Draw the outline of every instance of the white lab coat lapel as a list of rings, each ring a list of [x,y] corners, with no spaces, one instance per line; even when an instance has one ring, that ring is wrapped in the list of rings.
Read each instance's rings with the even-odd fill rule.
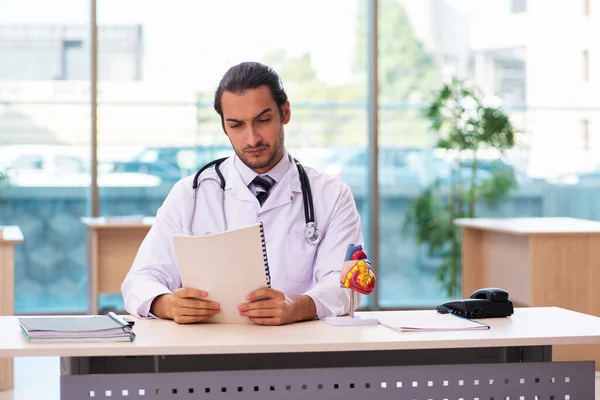
[[[258,201],[246,185],[238,171],[235,166],[233,157],[228,161],[230,161],[227,166],[227,170],[224,175],[226,180],[226,185],[225,189],[228,196],[231,200],[250,202],[258,204]]]

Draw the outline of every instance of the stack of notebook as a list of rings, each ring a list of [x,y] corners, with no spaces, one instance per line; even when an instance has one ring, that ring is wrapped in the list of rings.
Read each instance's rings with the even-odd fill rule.
[[[132,341],[136,338],[132,328],[133,322],[124,319],[111,312],[106,315],[98,316],[42,317],[23,317],[19,318],[20,326],[27,339],[33,342],[105,342]]]

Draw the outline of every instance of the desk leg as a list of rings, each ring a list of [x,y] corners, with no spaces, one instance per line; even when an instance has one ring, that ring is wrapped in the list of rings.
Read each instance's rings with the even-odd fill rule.
[[[13,389],[14,382],[13,369],[13,358],[0,358],[0,391],[8,390]]]
[[[552,346],[531,346],[529,347],[524,347],[520,348],[522,353],[521,354],[521,362],[552,362]]]
[[[463,297],[468,298],[472,292],[480,288],[483,281],[484,259],[484,232],[480,230],[464,227],[462,231],[462,287]]]
[[[14,314],[14,248],[12,243],[0,243],[0,315],[5,316],[9,316]],[[12,389],[14,385],[13,370],[13,358],[0,358],[0,390],[8,390]]]
[[[98,314],[98,254],[98,234],[96,230],[88,228],[87,231],[87,255],[88,277],[87,293],[88,295],[88,315],[94,315]]]

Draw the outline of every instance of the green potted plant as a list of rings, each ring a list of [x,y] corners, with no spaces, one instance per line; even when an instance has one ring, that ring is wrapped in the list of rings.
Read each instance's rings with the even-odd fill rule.
[[[500,157],[485,168],[485,177],[478,156],[481,150],[496,150],[500,156],[505,150],[513,148],[515,131],[508,117],[501,108],[485,104],[485,99],[479,90],[463,81],[455,79],[441,87],[425,110],[424,114],[436,136],[435,148],[440,149],[449,159],[450,167],[447,179],[438,178],[424,189],[422,193],[411,201],[408,207],[404,225],[405,233],[412,234],[417,242],[425,247],[430,256],[441,255],[441,263],[435,275],[448,296],[459,297],[461,289],[461,244],[460,231],[454,224],[455,218],[474,218],[476,214],[476,204],[483,203],[493,208],[517,186],[514,169],[500,162]]]

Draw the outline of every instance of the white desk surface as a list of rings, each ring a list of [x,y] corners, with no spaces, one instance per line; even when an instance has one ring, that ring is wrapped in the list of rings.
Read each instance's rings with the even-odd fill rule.
[[[555,307],[539,308],[517,308],[511,317],[484,320],[491,326],[491,330],[440,332],[398,332],[382,325],[338,327],[328,325],[323,321],[312,321],[276,327],[249,325],[206,324],[180,325],[168,320],[137,320],[134,327],[137,337],[134,342],[118,343],[31,343],[26,340],[19,327],[17,317],[11,316],[0,317],[0,357],[39,356],[92,356],[204,354],[230,354],[380,350],[426,349],[539,345],[582,344],[600,343],[600,318]],[[436,314],[434,310],[422,311],[395,311],[364,313],[356,313],[360,315],[394,317],[401,321],[403,313]]]
[[[126,216],[124,217],[84,217],[80,219],[84,224],[90,228],[97,229],[101,229],[112,228],[110,229],[148,227],[153,225],[155,221],[156,217],[132,216]]]
[[[0,234],[0,242],[22,242],[24,239],[22,232],[18,226],[0,226],[1,231]]]
[[[462,227],[492,231],[524,235],[531,234],[573,234],[600,233],[600,222],[596,221],[572,218],[552,217],[542,217],[538,218],[462,218],[454,220],[455,224]]]

